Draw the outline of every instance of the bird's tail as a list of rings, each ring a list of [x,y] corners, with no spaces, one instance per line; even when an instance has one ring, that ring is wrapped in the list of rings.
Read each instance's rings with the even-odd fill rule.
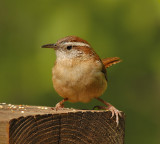
[[[111,57],[107,58],[104,58],[102,61],[103,65],[104,63],[105,68],[107,68],[113,65],[114,64],[116,64],[122,61],[119,57]]]

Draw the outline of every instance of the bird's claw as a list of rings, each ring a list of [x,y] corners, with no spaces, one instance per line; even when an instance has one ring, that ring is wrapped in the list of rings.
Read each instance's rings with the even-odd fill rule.
[[[109,111],[111,111],[111,115],[112,113],[111,117],[112,119],[115,115],[116,119],[117,127],[119,124],[119,116],[122,117],[122,116],[121,112],[123,111],[120,111],[113,106],[111,105],[107,107],[103,106],[96,106],[92,109],[98,108],[99,109],[103,109]]]
[[[119,124],[119,116],[122,117],[121,111],[120,111],[113,106],[112,105],[108,107],[107,106],[107,110],[111,111],[112,115],[111,117],[112,119],[115,115],[116,119],[117,127]]]
[[[56,110],[56,111],[60,109],[63,109],[64,107],[64,102],[68,100],[68,98],[64,98],[63,100],[56,104],[57,105],[53,108],[52,109],[52,110]]]
[[[57,103],[55,107],[50,109],[55,110],[56,110],[56,111],[64,108],[64,104],[58,103]]]

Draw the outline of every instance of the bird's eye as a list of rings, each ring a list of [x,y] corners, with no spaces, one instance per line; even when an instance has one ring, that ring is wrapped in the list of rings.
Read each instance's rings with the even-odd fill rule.
[[[70,50],[72,49],[72,46],[67,46],[67,49]]]

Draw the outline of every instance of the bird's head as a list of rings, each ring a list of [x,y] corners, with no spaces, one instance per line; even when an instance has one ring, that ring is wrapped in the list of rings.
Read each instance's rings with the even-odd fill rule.
[[[80,38],[76,36],[68,36],[66,37],[61,39],[56,42],[57,43],[51,44],[47,44],[42,46],[42,48],[53,48],[56,52],[57,59],[61,59],[62,60],[67,59],[71,59],[73,60],[75,58],[79,58],[84,59],[94,56],[95,54],[94,50],[92,49],[90,45],[87,41]]]

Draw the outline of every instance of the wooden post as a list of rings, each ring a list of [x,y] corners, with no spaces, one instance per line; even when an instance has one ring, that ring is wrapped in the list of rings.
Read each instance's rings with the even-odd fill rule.
[[[115,121],[115,117],[111,118],[111,112],[102,110],[83,110],[67,109],[67,108],[60,110],[56,111],[51,109],[51,107],[37,106],[18,105],[4,104],[0,104],[0,144],[59,144],[124,144],[124,126],[125,128],[124,119],[124,113],[122,118],[120,118],[120,122],[118,126]]]

